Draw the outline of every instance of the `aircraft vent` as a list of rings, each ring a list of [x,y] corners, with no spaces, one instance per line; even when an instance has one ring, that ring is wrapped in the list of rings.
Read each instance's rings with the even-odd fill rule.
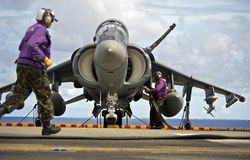
[[[134,48],[128,48],[128,54],[129,58],[128,63],[127,77],[126,78],[127,82],[134,82],[140,80],[144,75],[147,68],[147,65],[146,60],[142,53],[138,50]]]
[[[78,64],[78,69],[81,76],[88,81],[92,82],[96,82],[97,81],[93,73],[93,57],[94,49],[89,49],[85,51],[84,52],[79,58],[78,62],[77,66]]]
[[[76,53],[73,58],[73,73],[76,80],[81,86],[85,86],[89,84],[89,85],[97,82],[97,78],[94,65],[93,59],[94,57],[95,47],[96,46],[91,44],[79,49]]]

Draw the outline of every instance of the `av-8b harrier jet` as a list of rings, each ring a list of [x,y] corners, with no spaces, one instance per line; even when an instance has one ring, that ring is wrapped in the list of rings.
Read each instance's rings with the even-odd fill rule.
[[[110,19],[101,23],[97,28],[94,38],[94,42],[83,46],[75,51],[72,55],[70,59],[60,64],[55,66],[47,71],[52,87],[52,99],[56,116],[62,115],[65,111],[66,105],[85,99],[90,101],[94,101],[93,115],[97,117],[101,111],[104,118],[104,127],[110,124],[116,124],[121,126],[122,120],[126,113],[131,114],[130,101],[137,101],[143,98],[149,100],[149,97],[143,93],[142,89],[146,86],[151,86],[153,73],[157,71],[161,71],[164,78],[168,78],[169,89],[174,89],[175,84],[183,86],[183,93],[172,92],[168,94],[165,100],[164,107],[156,109],[161,116],[174,117],[183,107],[183,98],[186,98],[185,112],[186,111],[184,124],[187,129],[191,127],[191,123],[189,119],[189,112],[192,88],[197,87],[205,90],[205,100],[208,105],[207,112],[209,115],[215,108],[213,103],[217,98],[214,93],[224,94],[226,98],[226,107],[230,106],[238,100],[244,102],[245,98],[238,94],[191,77],[177,71],[166,65],[156,61],[152,53],[153,49],[157,47],[161,42],[174,28],[175,24],[171,25],[167,31],[156,41],[151,46],[143,48],[135,44],[129,43],[129,36],[127,28],[121,21],[114,19]],[[83,94],[65,102],[59,92],[60,84],[67,82],[73,82],[75,88],[83,88]],[[0,88],[0,94],[7,92],[11,92],[11,87],[14,83]],[[23,104],[20,109],[24,106]]]

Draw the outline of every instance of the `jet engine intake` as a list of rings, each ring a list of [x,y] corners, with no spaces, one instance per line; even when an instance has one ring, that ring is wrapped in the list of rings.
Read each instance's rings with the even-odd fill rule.
[[[75,80],[74,84],[77,84],[77,86],[84,86],[86,90],[88,90],[92,88],[97,88],[94,86],[97,86],[97,78],[94,65],[94,61],[93,59],[96,45],[94,44],[90,44],[83,47],[76,51],[75,55],[72,58],[73,74],[75,78]],[[98,93],[97,90],[96,92]]]
[[[94,52],[95,49],[94,46],[89,46],[79,49],[75,56],[74,55],[73,62],[73,71],[76,76],[77,73],[77,80],[82,86],[81,81],[82,80],[78,78],[79,76],[85,80],[91,82],[96,82],[95,76],[94,76],[92,68],[93,64],[93,60]]]
[[[144,75],[147,68],[147,61],[143,54],[141,52],[137,50],[133,47],[134,48],[130,47],[128,48],[129,62],[128,71],[127,75],[130,77],[126,77],[127,81],[130,82],[135,82],[142,78]]]
[[[183,106],[183,98],[179,93],[175,92],[169,92],[162,105],[160,107],[159,105],[160,111],[164,116],[168,117],[172,117],[179,113]]]
[[[129,44],[127,47],[128,55],[128,60],[127,71],[126,75],[125,82],[122,89],[118,92],[119,96],[123,96],[127,95],[134,98],[135,102],[141,98],[142,94],[140,86],[144,86],[151,78],[151,63],[150,59],[147,54],[143,51],[143,49],[133,44]]]

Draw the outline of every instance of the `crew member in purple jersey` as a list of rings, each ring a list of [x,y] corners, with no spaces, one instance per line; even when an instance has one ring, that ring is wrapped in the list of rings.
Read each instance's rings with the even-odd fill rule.
[[[157,112],[154,107],[152,102],[151,102],[153,98],[156,102],[158,102],[166,97],[167,93],[167,83],[165,79],[163,78],[162,77],[162,73],[160,71],[156,71],[158,72],[155,72],[154,77],[156,82],[155,83],[155,88],[149,89],[145,89],[145,92],[149,94],[151,99],[150,102],[150,125],[152,129],[160,129],[164,127],[164,125],[161,119],[157,113]]]
[[[54,109],[53,104],[51,98],[51,91],[49,86],[50,82],[48,76],[46,72],[47,68],[52,65],[51,56],[51,38],[47,29],[51,27],[52,23],[57,20],[52,10],[49,9],[42,8],[38,10],[36,18],[37,23],[36,23],[28,28],[19,46],[19,55],[16,61],[17,67],[16,66],[17,79],[15,84],[13,85],[11,93],[9,97],[0,107],[0,117],[5,114],[9,114],[10,113],[21,106],[22,106],[27,97],[31,94],[32,90],[35,94],[37,99],[38,110],[41,117],[42,125],[43,123],[42,135],[47,135],[54,134],[58,133],[61,129],[50,124],[50,121],[53,117],[54,113]]]

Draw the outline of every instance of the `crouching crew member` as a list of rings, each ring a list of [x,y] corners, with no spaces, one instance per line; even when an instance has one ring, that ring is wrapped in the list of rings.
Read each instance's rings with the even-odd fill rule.
[[[157,113],[153,105],[152,100],[155,100],[159,106],[160,105],[164,102],[164,98],[166,97],[167,93],[167,84],[166,80],[162,78],[162,74],[160,71],[156,71],[158,72],[155,72],[154,77],[156,82],[155,83],[155,88],[150,89],[146,88],[145,91],[147,93],[150,95],[150,102],[149,100],[150,106],[150,125],[152,129],[160,129],[164,127],[164,125],[161,119]]]

